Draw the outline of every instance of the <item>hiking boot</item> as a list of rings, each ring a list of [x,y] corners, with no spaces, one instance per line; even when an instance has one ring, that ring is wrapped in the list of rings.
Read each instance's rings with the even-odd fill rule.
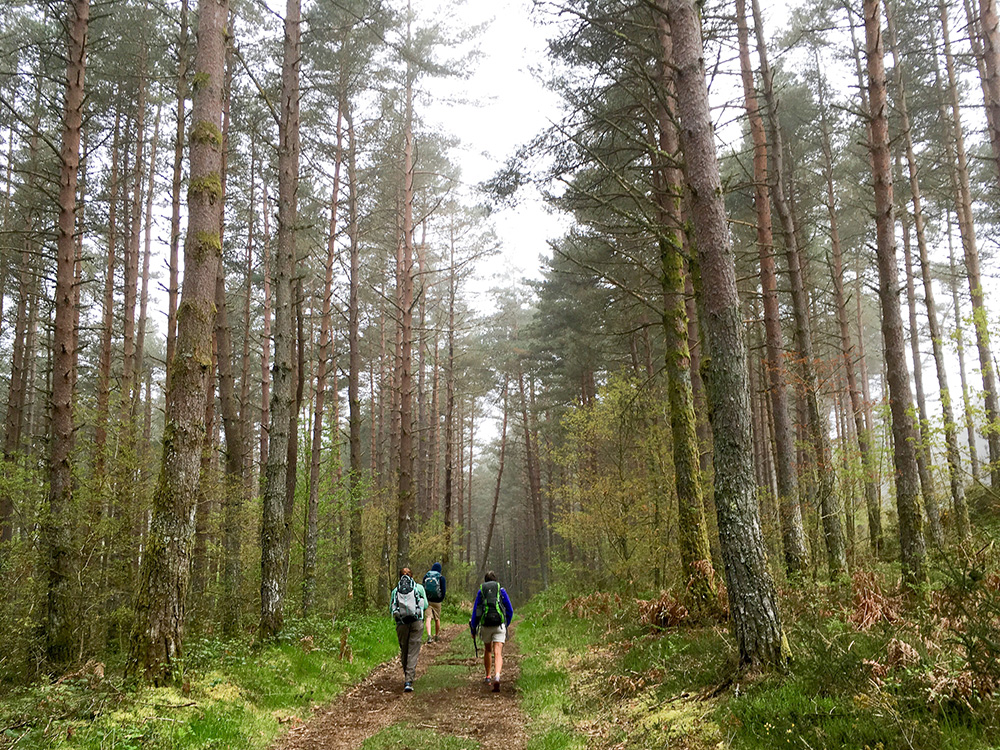
[[[404,685],[404,692],[408,693],[413,692],[413,687],[411,682],[407,681]]]
[[[492,677],[488,676],[483,679],[484,684],[492,684],[493,680]]]
[[[492,688],[492,692],[496,693],[500,692],[500,683],[499,679],[497,679],[493,681]]]

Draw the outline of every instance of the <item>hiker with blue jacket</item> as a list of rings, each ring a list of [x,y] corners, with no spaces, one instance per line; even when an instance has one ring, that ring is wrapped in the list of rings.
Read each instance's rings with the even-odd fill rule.
[[[435,562],[430,570],[424,575],[423,586],[427,597],[429,614],[425,619],[426,627],[427,643],[438,640],[441,621],[441,604],[444,600],[446,592],[446,581],[442,571],[442,566],[440,562]]]
[[[484,645],[485,683],[492,683],[492,692],[499,692],[502,666],[502,650],[513,615],[513,609],[506,591],[499,584],[495,574],[491,571],[484,576],[484,582],[477,593],[470,622],[470,630],[475,640],[477,632]]]
[[[390,611],[395,621],[397,637],[400,649],[401,664],[404,672],[404,692],[412,692],[416,669],[422,640],[424,611],[427,606],[427,598],[423,586],[413,581],[411,568],[405,567],[400,570],[400,578],[390,597]]]

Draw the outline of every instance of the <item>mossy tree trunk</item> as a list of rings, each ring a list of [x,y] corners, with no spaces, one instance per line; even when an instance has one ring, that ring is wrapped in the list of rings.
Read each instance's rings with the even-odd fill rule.
[[[161,467],[153,499],[153,513],[141,570],[132,634],[128,671],[159,683],[175,677],[181,655],[193,525],[193,508],[197,497],[201,452],[204,439],[204,412],[208,379],[211,366],[216,276],[221,253],[220,203],[223,199],[220,177],[222,164],[222,100],[229,0],[200,0],[190,139],[190,183],[188,193],[188,227],[184,249],[184,280],[177,315],[177,339],[174,359],[169,363],[171,392],[166,413]]]
[[[788,657],[788,647],[782,631],[775,588],[768,568],[760,525],[754,473],[746,342],[736,284],[735,264],[729,236],[709,104],[699,15],[694,0],[657,0],[670,25],[678,95],[677,108],[685,176],[691,199],[691,211],[704,291],[704,324],[711,354],[708,390],[713,419],[715,492],[720,541],[740,662],[744,665],[780,664]]]
[[[681,561],[688,607],[694,612],[704,611],[716,605],[714,578],[705,519],[701,469],[691,376],[684,271],[681,201],[683,175],[678,165],[679,151],[678,133],[671,107],[676,96],[672,65],[672,40],[666,19],[660,14],[656,19],[662,57],[659,67],[663,91],[657,107],[658,127],[658,161],[653,178],[659,212],[659,241],[661,284],[664,305],[663,324],[665,340],[665,357],[675,485],[678,502],[678,527]]]

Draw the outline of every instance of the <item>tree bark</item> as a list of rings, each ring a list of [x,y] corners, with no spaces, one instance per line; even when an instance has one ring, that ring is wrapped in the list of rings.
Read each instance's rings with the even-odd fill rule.
[[[894,229],[893,194],[887,114],[888,107],[879,0],[864,0],[864,15],[871,126],[869,147],[875,191],[876,257],[879,275],[879,295],[882,314],[882,329],[891,414],[903,587],[912,591],[926,580],[925,551],[920,510],[916,453],[911,412],[912,404],[903,335]]]
[[[415,500],[414,491],[412,360],[413,277],[413,214],[414,186],[412,101],[413,72],[408,62],[406,72],[406,106],[404,130],[404,168],[401,262],[397,277],[399,285],[399,334],[398,455],[397,569],[409,564],[410,542]]]
[[[940,548],[944,544],[944,539],[936,493],[936,485],[932,475],[933,466],[930,448],[929,425],[923,384],[922,363],[919,345],[919,327],[916,311],[916,297],[913,270],[910,228],[904,209],[901,210],[902,218],[900,222],[902,231],[905,283],[909,321],[910,348],[914,371],[913,380],[917,406],[917,421],[914,426],[917,443],[917,452],[918,472],[931,541]]]
[[[775,437],[775,460],[778,485],[778,504],[786,571],[793,576],[802,574],[810,566],[803,525],[797,474],[795,438],[790,416],[783,360],[784,347],[778,298],[768,183],[767,144],[765,130],[753,84],[745,6],[745,0],[737,0],[737,22],[743,90],[754,150],[754,196],[765,334],[768,382]]]
[[[957,82],[949,32],[947,6],[939,1],[951,117],[946,119],[951,128],[953,152],[958,163],[952,177],[957,183],[957,209],[973,312],[973,321],[979,354],[986,422],[984,431],[989,450],[991,487],[1000,488],[1000,410],[991,344],[980,269],[980,259],[975,232],[968,162],[964,141]]]
[[[190,545],[193,534],[193,505],[196,499],[201,448],[205,437],[203,419],[211,357],[213,309],[217,268],[221,252],[220,202],[224,199],[221,193],[221,128],[228,0],[200,0],[196,68],[199,84],[194,93],[190,145],[190,185],[188,193],[188,229],[185,242],[185,270],[181,304],[178,309],[176,354],[169,366],[172,397],[168,400],[160,474],[153,498],[153,514],[142,563],[129,660],[129,673],[140,672],[157,683],[174,677],[182,651]]]
[[[816,463],[817,489],[817,506],[821,514],[830,577],[835,578],[846,569],[846,557],[839,510],[834,490],[835,476],[828,436],[829,422],[819,409],[819,385],[815,370],[809,306],[802,270],[803,260],[792,211],[788,198],[789,193],[784,183],[783,146],[771,71],[768,63],[763,35],[763,27],[757,0],[753,0],[752,6],[757,37],[763,87],[766,101],[772,148],[770,154],[773,165],[771,180],[771,196],[781,224],[791,290],[796,344],[800,355],[807,411],[809,435]]]
[[[829,220],[832,261],[831,271],[834,290],[834,299],[847,387],[855,429],[855,436],[860,456],[869,529],[869,541],[873,552],[877,557],[879,549],[881,518],[876,466],[872,448],[872,437],[865,422],[865,409],[857,379],[854,349],[850,329],[844,283],[843,256],[836,205],[833,174],[833,158],[830,140],[830,131],[826,113],[824,84],[821,79],[819,95],[820,99],[823,155],[826,184],[826,197]],[[817,58],[817,72],[819,72],[819,63]]]
[[[947,212],[949,259],[949,265],[950,273],[949,280],[955,316],[955,340],[959,366],[960,382],[963,399],[964,415],[970,458],[970,468],[974,483],[980,482],[980,474],[976,433],[970,394],[966,375],[964,345],[964,334],[961,302],[958,287],[958,272],[955,261],[952,237],[952,228],[950,212]]]
[[[48,514],[42,526],[47,560],[46,657],[51,667],[58,668],[72,660],[76,623],[73,617],[73,601],[75,564],[71,530],[71,511],[73,484],[71,456],[74,445],[73,402],[73,379],[77,354],[74,344],[74,283],[76,260],[76,214],[88,28],[90,12],[90,0],[76,0],[69,4],[67,30],[67,66],[60,164],[59,205],[53,346],[53,363],[50,461]]]
[[[664,307],[662,319],[665,341],[665,355],[675,486],[678,503],[678,526],[682,571],[689,611],[704,611],[716,604],[711,558],[704,512],[702,478],[691,376],[685,292],[681,206],[683,176],[676,162],[679,152],[679,140],[672,105],[676,95],[673,71],[673,44],[666,18],[661,15],[656,18],[656,29],[660,47],[659,74],[663,92],[657,106],[659,160],[653,179],[658,211],[661,285]]]
[[[363,611],[367,606],[366,575],[362,527],[362,509],[363,475],[361,441],[361,423],[362,419],[359,387],[361,370],[359,290],[360,286],[360,232],[358,210],[358,183],[356,159],[357,147],[352,113],[345,98],[340,108],[344,113],[347,124],[348,146],[349,228],[350,238],[348,325],[349,366],[348,375],[349,428],[349,457],[350,547],[353,603],[355,608]],[[375,403],[373,398],[370,407],[374,415]]]
[[[788,657],[788,646],[782,631],[776,593],[767,566],[757,507],[753,463],[746,347],[736,284],[734,257],[730,243],[710,113],[700,24],[695,3],[691,0],[658,0],[659,7],[665,12],[671,29],[678,96],[677,106],[685,175],[691,197],[691,211],[705,294],[704,325],[708,335],[711,358],[709,391],[715,449],[715,501],[735,636],[741,664],[780,664]]]
[[[333,272],[336,261],[336,241],[337,219],[342,158],[342,127],[343,113],[342,106],[338,106],[338,114],[336,127],[337,141],[335,156],[334,179],[330,204],[330,214],[321,319],[320,346],[316,378],[316,391],[310,462],[310,476],[304,551],[302,607],[304,616],[309,616],[314,605],[316,564],[318,550],[319,484],[322,446],[324,405],[326,388],[327,364],[332,357],[331,335],[332,321]]]
[[[968,511],[966,504],[960,454],[958,448],[956,423],[954,419],[943,346],[943,338],[938,319],[930,268],[918,168],[913,143],[903,70],[897,50],[896,33],[890,1],[886,0],[886,13],[895,71],[902,131],[905,139],[905,146],[914,222],[924,290],[924,298],[942,408],[951,494],[959,537],[964,540],[970,534]],[[922,421],[927,418],[922,414]]]
[[[299,90],[301,5],[299,0],[287,0],[285,14],[278,158],[279,193],[278,204],[278,244],[274,278],[274,348],[273,381],[269,427],[269,442],[262,499],[263,513],[261,539],[262,559],[260,635],[265,640],[274,639],[282,630],[287,568],[287,528],[286,507],[288,471],[289,432],[294,402],[295,311],[293,298],[296,257],[296,229],[299,153]]]
[[[166,363],[172,362],[175,353],[176,343],[179,262],[179,249],[181,230],[181,191],[183,179],[183,153],[185,141],[186,101],[188,97],[187,84],[188,60],[188,0],[181,0],[180,15],[179,21],[180,25],[177,52],[178,56],[176,126],[171,194],[171,204],[172,208],[169,258],[168,311],[166,342]],[[170,392],[169,382],[170,372],[168,366],[167,373],[166,393]]]

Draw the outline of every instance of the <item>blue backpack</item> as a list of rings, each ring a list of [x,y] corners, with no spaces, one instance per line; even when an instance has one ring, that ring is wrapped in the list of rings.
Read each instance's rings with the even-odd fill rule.
[[[441,580],[442,576],[440,572],[432,570],[425,575],[423,580],[423,584],[428,601],[437,603],[443,601],[444,597],[442,593]]]

